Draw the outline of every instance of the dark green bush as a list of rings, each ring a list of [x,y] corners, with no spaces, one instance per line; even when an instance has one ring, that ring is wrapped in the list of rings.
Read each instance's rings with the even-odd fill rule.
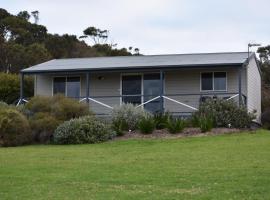
[[[27,144],[31,142],[32,140],[32,136],[30,128],[28,121],[25,116],[16,110],[12,108],[1,108],[0,111],[0,144],[3,146],[17,146]]]
[[[156,129],[159,130],[166,128],[166,125],[170,117],[170,115],[167,111],[166,113],[158,113],[154,115],[154,120],[156,125]]]
[[[52,97],[38,96],[32,98],[25,106],[23,110],[24,114],[28,116],[34,137],[36,142],[40,142],[44,143],[48,142],[52,135],[56,127],[63,122],[70,119],[91,114],[88,107],[85,103],[81,103],[75,100],[67,98],[61,95],[57,95]]]
[[[3,101],[9,104],[11,104],[15,102],[15,101],[19,99],[20,91],[20,79],[18,74],[14,74],[0,73],[0,101]],[[25,97],[29,97],[33,96],[34,91],[33,88],[34,88],[33,79],[32,77],[25,77],[24,82],[25,87],[24,88],[24,93]]]
[[[186,125],[184,120],[176,118],[171,118],[169,119],[168,120],[166,125],[166,129],[167,128],[169,132],[173,134],[182,132],[185,127],[185,125]]]
[[[33,137],[36,142],[45,143],[51,140],[54,130],[56,129],[60,122],[53,116],[48,113],[43,112],[45,113],[39,112],[41,113],[36,113],[34,116],[29,119],[30,126],[32,130],[33,136]]]
[[[55,130],[53,139],[55,144],[76,144],[93,143],[97,143],[109,140],[112,136],[111,129],[110,131],[109,127],[92,116],[85,116],[80,118],[72,119],[69,121],[65,122],[57,127],[57,129]]]
[[[122,136],[124,135],[124,131],[127,130],[128,130],[128,126],[125,121],[121,120],[114,120],[112,123],[112,129],[116,132],[117,136]]]
[[[270,129],[270,109],[266,109],[262,114],[261,117],[261,121],[263,128],[268,129]]]
[[[199,117],[199,126],[202,133],[203,131],[203,133],[211,131],[213,127],[213,119],[211,117],[204,115],[203,115]]]
[[[207,116],[208,118],[212,118],[214,127],[228,127],[241,128],[245,128],[249,127],[252,121],[255,117],[256,116],[252,113],[248,113],[246,107],[242,106],[239,107],[233,100],[229,100],[229,101],[221,99],[210,99],[200,105],[199,110],[193,115],[202,116]]]
[[[155,127],[155,122],[152,116],[149,116],[145,117],[141,118],[141,119],[138,124],[138,127],[141,133],[146,134],[150,134],[154,131]]]

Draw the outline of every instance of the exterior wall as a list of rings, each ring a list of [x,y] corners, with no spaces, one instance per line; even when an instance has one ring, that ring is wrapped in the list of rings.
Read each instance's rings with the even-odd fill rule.
[[[238,68],[228,68],[220,69],[216,70],[204,69],[181,70],[173,71],[169,71],[164,73],[164,94],[190,94],[192,93],[197,95],[175,96],[168,96],[168,97],[176,100],[196,108],[199,106],[200,93],[206,94],[200,91],[200,73],[203,72],[213,71],[217,72],[218,71],[227,72],[227,91],[224,92],[233,93],[238,93]],[[121,85],[120,81],[121,77],[121,73],[98,73],[90,75],[90,84],[89,89],[90,97],[92,97],[96,100],[106,104],[112,107],[119,105],[121,100],[120,97],[112,97],[106,98],[100,96],[119,96],[121,93]],[[36,75],[36,90],[35,95],[42,95],[51,96],[53,92],[52,91],[52,82],[54,75],[41,75]],[[182,106],[171,101],[164,99],[164,104],[165,110],[173,112],[192,112],[193,110],[184,106]],[[107,114],[112,110],[90,100],[90,107],[95,113],[100,114]],[[81,96],[84,97],[86,96],[86,76],[87,75],[83,74],[71,75],[69,76],[81,76]],[[242,91],[245,95],[247,93],[246,86],[246,80],[244,74],[247,71],[243,70],[242,83]],[[228,97],[232,96],[232,94],[224,95],[222,97]],[[238,97],[234,98],[237,102]],[[60,75],[55,75],[56,76],[62,76]]]
[[[252,60],[251,58],[247,67],[247,107],[250,112],[256,111],[257,119],[258,123],[261,113],[261,76],[256,62],[255,57],[252,57]]]
[[[201,69],[172,71],[165,73],[165,94],[195,94],[197,95],[168,96],[171,98],[193,107],[198,108],[199,104],[200,95],[197,94],[201,94],[204,96],[208,93],[200,91],[200,76],[201,72],[219,72],[217,71],[227,72],[227,91],[221,92],[219,93],[238,93],[238,68],[228,68],[220,69],[217,70],[213,69],[204,69],[206,70]],[[195,111],[190,108],[175,103],[169,100],[165,99],[164,102],[165,110],[173,112],[190,112]],[[246,94],[246,86],[245,79],[242,74],[242,90],[243,94]],[[227,94],[229,95],[223,94],[225,95],[219,95],[223,97],[229,97],[234,95],[232,94]],[[233,99],[238,103],[238,96]]]
[[[35,82],[35,95],[39,95],[50,96],[52,95],[52,76],[50,75],[36,75]]]
[[[91,97],[93,96],[95,100],[99,101],[108,105],[112,107],[116,106],[120,104],[120,97],[112,97],[106,98],[100,96],[119,96],[120,94],[120,73],[97,73],[99,74],[94,74],[90,75],[90,80],[89,93]],[[95,113],[100,114],[107,114],[112,110],[109,108],[107,108],[99,104],[92,101],[90,101],[90,107]],[[86,76],[83,76],[81,80],[82,86],[82,96],[86,96]],[[96,97],[99,96],[101,97]]]

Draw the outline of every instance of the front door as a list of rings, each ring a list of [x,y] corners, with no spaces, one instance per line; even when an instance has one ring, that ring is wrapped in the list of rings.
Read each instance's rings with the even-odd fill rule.
[[[143,80],[144,98],[144,102],[146,102],[160,95],[160,76],[157,72],[156,74],[145,74]],[[155,113],[159,111],[160,109],[160,98],[157,99],[146,104],[144,106],[145,109],[152,113]]]
[[[125,103],[131,103],[135,105],[137,105],[141,104],[142,100],[141,102],[142,96],[141,98],[142,88],[141,90],[142,86],[141,84],[142,80],[141,75],[124,75],[126,76],[122,76],[122,102]],[[124,96],[127,95],[129,96]]]

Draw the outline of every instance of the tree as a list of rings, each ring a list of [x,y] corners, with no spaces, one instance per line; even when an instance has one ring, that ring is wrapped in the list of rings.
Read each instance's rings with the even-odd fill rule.
[[[27,22],[30,18],[30,14],[26,11],[22,11],[18,13],[17,16],[21,18],[26,20]]]
[[[102,44],[106,43],[108,38],[109,32],[108,30],[102,30],[95,27],[89,27],[87,28],[83,31],[84,35],[84,36],[79,37],[82,38],[91,37],[93,40],[95,45],[96,44]]]
[[[37,11],[32,11],[31,13],[34,18],[35,22],[33,23],[38,24],[39,18],[39,11],[35,10]]]

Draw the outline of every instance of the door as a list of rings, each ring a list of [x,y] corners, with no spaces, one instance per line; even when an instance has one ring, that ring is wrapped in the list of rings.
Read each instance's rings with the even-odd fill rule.
[[[144,97],[144,102],[146,102],[160,95],[160,74],[156,73],[158,74],[145,74],[143,79]],[[144,108],[148,111],[152,113],[155,113],[159,111],[160,109],[160,98],[157,99],[148,103],[144,105]]]
[[[131,103],[135,105],[137,105],[141,104],[142,100],[141,94],[142,92],[142,80],[141,75],[124,75],[126,76],[122,76],[122,96],[123,94],[122,101],[124,103]],[[124,96],[126,95],[132,95],[130,96]]]

